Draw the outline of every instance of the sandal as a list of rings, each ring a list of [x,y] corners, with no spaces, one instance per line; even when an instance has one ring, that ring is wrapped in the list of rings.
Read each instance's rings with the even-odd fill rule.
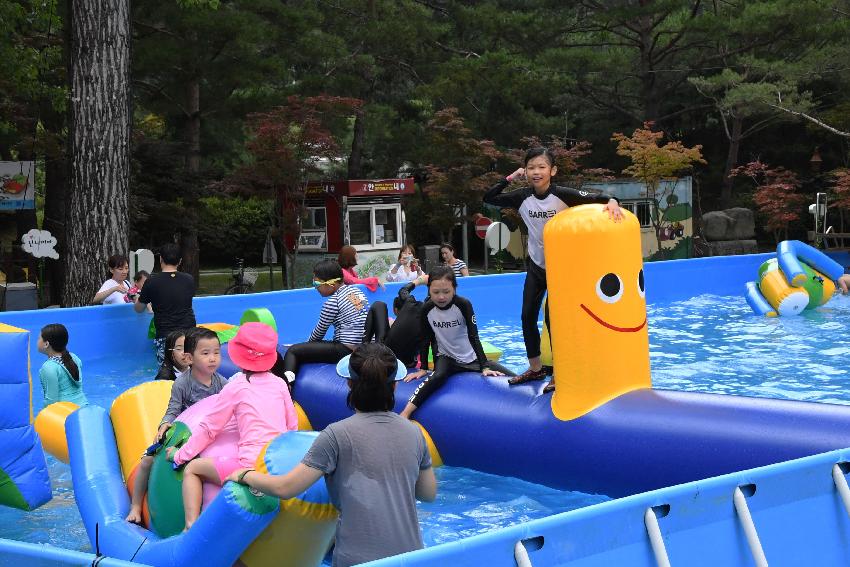
[[[515,385],[522,384],[530,381],[541,380],[547,376],[546,370],[542,368],[536,372],[530,368],[521,374],[513,377],[508,380],[509,385]]]

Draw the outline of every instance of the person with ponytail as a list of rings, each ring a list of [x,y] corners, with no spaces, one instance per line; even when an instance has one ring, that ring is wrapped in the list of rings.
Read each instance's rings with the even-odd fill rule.
[[[282,499],[288,499],[300,493],[324,476],[331,499],[339,512],[332,566],[346,567],[420,549],[423,545],[416,508],[416,499],[430,503],[436,496],[436,481],[425,439],[416,425],[394,413],[396,383],[406,375],[406,369],[389,348],[379,343],[365,343],[337,363],[337,372],[348,381],[347,405],[355,412],[353,416],[327,426],[316,439],[300,464],[284,475],[263,474],[249,468],[237,469],[227,478]]]
[[[72,402],[80,406],[89,405],[82,388],[82,364],[80,359],[66,349],[69,339],[68,331],[63,324],[48,324],[41,329],[37,344],[37,348],[40,353],[45,354],[48,358],[39,371],[39,376],[43,390],[45,407],[50,404],[61,401]]]

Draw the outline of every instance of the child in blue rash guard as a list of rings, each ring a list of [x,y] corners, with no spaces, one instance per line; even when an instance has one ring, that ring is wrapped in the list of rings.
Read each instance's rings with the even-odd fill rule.
[[[433,351],[434,371],[416,389],[400,415],[407,418],[435,391],[452,375],[459,372],[481,372],[483,376],[494,376],[513,375],[510,371],[494,362],[487,360],[480,341],[474,312],[471,303],[466,298],[456,295],[457,282],[453,270],[449,267],[438,267],[429,273],[429,299],[422,308],[422,319],[423,331],[430,340],[425,341],[420,356],[423,366],[427,365],[429,345]],[[427,374],[425,369],[407,375],[404,381],[411,381]]]
[[[367,315],[369,311],[369,303],[364,294],[358,287],[344,284],[342,269],[338,262],[331,260],[326,260],[317,263],[314,267],[313,285],[320,294],[327,299],[322,308],[318,322],[310,336],[308,342],[295,344],[289,347],[283,359],[283,374],[288,384],[293,385],[300,364],[307,362],[318,362],[335,363],[352,352],[363,340]],[[327,341],[324,338],[330,326],[334,327],[333,341]]]
[[[524,285],[521,317],[523,334],[529,365],[528,370],[508,381],[513,385],[545,378],[547,374],[540,359],[540,336],[537,325],[541,305],[547,289],[543,241],[543,227],[557,213],[570,207],[590,203],[604,203],[610,218],[617,223],[624,217],[616,199],[607,195],[553,185],[550,180],[558,172],[553,154],[547,148],[539,147],[528,150],[524,159],[524,168],[520,168],[491,187],[484,196],[484,203],[498,207],[516,209],[528,228],[528,248],[527,271]],[[528,180],[531,185],[508,193],[502,192],[515,179]]]

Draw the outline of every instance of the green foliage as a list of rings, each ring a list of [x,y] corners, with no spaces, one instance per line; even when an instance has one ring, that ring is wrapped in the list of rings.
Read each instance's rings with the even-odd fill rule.
[[[199,215],[202,220],[198,227],[198,235],[202,261],[207,265],[230,265],[237,256],[246,259],[246,265],[256,265],[261,263],[263,249],[268,229],[271,225],[273,217],[273,201],[256,197],[243,198],[214,196],[200,199],[202,209]]]

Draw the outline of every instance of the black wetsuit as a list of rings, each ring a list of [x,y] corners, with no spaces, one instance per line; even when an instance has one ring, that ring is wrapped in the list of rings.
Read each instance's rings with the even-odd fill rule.
[[[537,195],[531,187],[524,187],[509,193],[502,193],[509,184],[508,179],[502,179],[488,190],[484,197],[484,202],[497,207],[516,209],[528,228],[528,248],[527,271],[523,291],[523,302],[521,316],[524,341],[528,358],[540,357],[540,336],[537,325],[540,309],[547,287],[542,235],[545,224],[557,213],[570,207],[590,203],[607,203],[612,197],[604,194],[553,185],[542,195]]]
[[[367,318],[364,342],[376,341],[384,344],[391,349],[398,358],[409,368],[415,367],[417,358],[422,348],[422,344],[427,338],[422,331],[422,314],[423,302],[417,300],[413,294],[415,284],[411,281],[399,290],[398,296],[403,302],[392,325],[388,324],[387,306],[383,302],[377,301],[373,303]]]
[[[421,320],[422,331],[429,338],[423,344],[420,356],[424,366],[428,359],[429,346],[434,354],[434,369],[431,375],[425,378],[410,397],[409,402],[418,407],[453,374],[460,372],[480,372],[486,367],[511,375],[511,371],[493,362],[487,360],[479,338],[476,320],[472,305],[467,299],[460,296],[455,296],[445,308],[440,308],[430,300],[423,304]]]

